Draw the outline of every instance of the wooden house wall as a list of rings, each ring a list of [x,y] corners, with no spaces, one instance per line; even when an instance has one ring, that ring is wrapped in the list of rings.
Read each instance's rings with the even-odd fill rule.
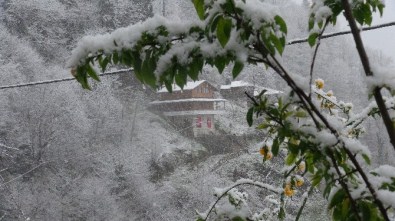
[[[165,92],[159,93],[159,100],[163,101],[164,100],[176,100],[180,99],[201,98],[213,98],[214,96],[214,90],[217,90],[213,86],[206,82],[203,82],[195,88],[191,90],[175,91],[171,92],[173,93]]]

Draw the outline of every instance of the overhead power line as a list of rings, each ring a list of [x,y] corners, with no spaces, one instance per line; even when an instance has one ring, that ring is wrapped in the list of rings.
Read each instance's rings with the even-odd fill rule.
[[[0,86],[0,90],[4,89],[17,88],[31,86],[39,85],[44,84],[48,84],[62,82],[75,80],[74,76],[68,78],[58,79],[42,81],[27,83],[26,83],[11,85]],[[360,29],[363,31],[368,31],[387,27],[394,26],[395,26],[395,22],[388,22],[390,23],[385,23],[378,25],[368,27],[364,27]],[[350,34],[351,34],[351,31],[340,31],[342,32],[337,32],[325,34],[321,36],[321,39],[324,39],[343,35]],[[107,72],[100,74],[99,75],[99,76],[112,75],[123,73],[125,73],[133,71],[133,70],[134,69],[131,68],[127,69],[123,69],[115,71]],[[287,45],[290,45],[304,43],[308,41],[308,38],[305,38],[301,39],[296,39],[288,41]]]
[[[70,78],[65,78],[59,79],[49,80],[33,82],[27,83],[10,85],[0,86],[0,90],[4,89],[17,88],[31,86],[39,85],[44,84],[50,84],[54,83],[70,81],[75,80],[75,78],[73,77],[68,77]],[[117,74],[126,73],[133,71],[132,67],[128,69],[122,69],[114,71],[106,72],[99,74],[99,76],[113,75]]]
[[[362,26],[361,31],[368,31],[382,28],[386,27],[395,26],[395,22],[388,22],[390,23],[386,23],[378,25],[367,27],[363,27]],[[321,36],[321,39],[329,38],[343,35],[350,34],[351,34],[351,30],[347,31],[345,31],[330,33],[325,34]],[[288,45],[298,44],[300,43],[304,43],[308,41],[308,38],[303,38],[305,39],[296,39],[288,41]]]

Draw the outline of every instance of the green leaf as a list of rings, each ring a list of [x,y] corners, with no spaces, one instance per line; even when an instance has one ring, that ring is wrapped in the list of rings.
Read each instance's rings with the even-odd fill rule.
[[[287,26],[285,22],[282,18],[281,16],[277,15],[274,18],[274,19],[276,23],[276,24],[280,26],[280,30],[284,33],[287,34]]]
[[[142,72],[142,65],[143,61],[141,60],[140,55],[137,51],[127,51],[122,54],[122,60],[128,60],[129,62],[129,66],[133,66],[134,68],[134,72],[136,77],[142,82],[145,80],[143,80],[144,78]],[[127,55],[127,58],[124,58],[125,55]]]
[[[209,24],[212,24],[210,25],[211,31],[212,32],[214,32],[216,30],[218,22],[222,17],[219,13],[217,13],[213,15],[211,20]]]
[[[204,4],[204,0],[193,0],[194,6],[198,16],[201,20],[204,20],[205,14]]]
[[[275,48],[273,46],[271,41],[266,37],[266,33],[264,27],[261,31],[261,37],[265,47],[268,51],[268,53],[269,53],[273,55],[275,54]],[[269,37],[270,39],[270,34]]]
[[[77,81],[81,84],[82,88],[89,90],[91,90],[90,86],[89,86],[87,78],[86,67],[84,66],[78,66],[77,69],[77,73],[76,77]],[[88,65],[90,64],[85,64]]]
[[[225,47],[229,40],[231,32],[232,26],[232,20],[230,19],[226,19],[221,16],[218,21],[217,28],[217,37],[222,47]]]
[[[289,153],[285,160],[285,163],[288,165],[292,165],[295,161],[297,157],[298,156],[292,153]]]
[[[298,145],[294,144],[293,144],[289,142],[288,145],[288,149],[292,154],[297,155],[300,151],[300,149]]]
[[[165,81],[165,86],[168,92],[172,93],[172,83],[167,81]]]
[[[156,77],[154,73],[154,72],[156,65],[156,64],[153,57],[151,56],[152,52],[150,51],[148,52],[147,53],[145,59],[142,65],[141,71],[141,75],[144,83],[145,83],[151,86],[151,87],[155,87],[156,83]]]
[[[345,199],[346,195],[345,191],[343,189],[339,189],[334,195],[331,200],[329,204],[328,208],[331,209],[335,206],[339,204]]]
[[[347,217],[348,213],[349,215],[350,207],[350,203],[349,199],[345,199],[342,204],[341,211],[341,217]]]
[[[198,76],[201,71],[202,70],[204,65],[204,61],[203,59],[199,57],[195,57],[191,64],[189,66],[189,70],[188,74],[191,79],[195,81],[198,80]]]
[[[252,107],[248,110],[246,118],[247,120],[248,125],[251,127],[253,123],[253,119],[254,107]]]
[[[310,34],[308,38],[308,42],[311,47],[313,47],[316,43],[317,37],[320,35],[317,33],[314,33]]]
[[[121,55],[121,60],[122,64],[124,64],[130,67],[131,65],[132,67],[132,63],[133,59],[132,54],[130,50],[122,50]]]
[[[100,63],[100,59],[99,62],[99,64],[102,70],[102,72],[104,72],[107,66],[110,61],[108,56],[106,56]]]
[[[322,176],[318,174],[316,174],[312,179],[312,186],[316,186],[321,182],[322,178]]]
[[[223,71],[226,66],[227,62],[227,61],[226,57],[220,56],[219,56],[215,58],[214,63],[215,67],[217,68],[220,74],[222,74]]]
[[[182,88],[182,90],[184,86],[187,82],[188,73],[186,69],[184,67],[180,66],[178,68],[177,74],[175,76],[175,80],[176,84]]]
[[[240,61],[236,60],[233,68],[232,73],[233,79],[234,79],[240,74],[244,67],[244,63]]]
[[[362,154],[362,156],[365,161],[369,166],[371,163],[369,156],[365,155],[367,154]]]
[[[233,218],[232,217],[232,221],[246,221],[244,219],[238,216]]]
[[[318,22],[318,26],[321,30],[323,26],[323,21],[319,21],[321,22]]]
[[[283,219],[287,216],[286,215],[285,211],[283,207],[282,208],[281,206],[280,211],[278,215],[279,220],[285,220]]]
[[[372,20],[372,13],[368,4],[360,4],[359,7],[354,8],[353,12],[354,18],[355,16],[356,21],[362,25],[365,23],[369,25],[371,24]]]
[[[366,220],[367,221],[372,221],[375,220],[371,218],[373,218],[371,212],[372,212],[369,203],[362,201],[361,200],[358,204],[359,207],[362,212],[362,216],[364,221]]]
[[[300,111],[296,111],[294,115],[296,117],[300,118],[304,118],[308,116],[306,112],[302,110],[298,110]]]
[[[283,47],[284,48],[285,48],[286,42],[286,41],[285,37],[283,37],[279,38],[279,39]]]
[[[313,29],[315,22],[314,17],[312,16],[310,16],[308,24],[308,29],[311,30]]]
[[[86,64],[86,69],[89,76],[93,79],[100,82],[100,79],[96,73],[96,72],[90,64]]]
[[[272,152],[274,156],[277,156],[279,152],[280,143],[278,137],[276,137],[276,138],[273,142],[272,148]]]
[[[342,216],[342,211],[340,205],[335,205],[334,209],[332,213],[332,217],[334,221],[344,221],[343,217]],[[349,215],[349,217],[351,213],[350,211]]]
[[[112,56],[113,62],[113,64],[118,64],[119,60],[119,55],[117,51],[114,51],[113,54],[113,58]]]
[[[377,6],[380,13],[380,16],[384,15],[383,14],[383,10],[385,6],[386,5],[380,4]]]
[[[280,55],[282,54],[284,49],[284,45],[282,45],[282,43],[277,36],[272,33],[270,35],[270,37],[269,37],[273,44],[275,48],[276,48]]]
[[[264,122],[264,123],[259,124],[257,127],[257,129],[265,129],[271,126],[269,123]]]
[[[371,25],[372,19],[372,12],[369,5],[367,4],[363,4],[362,9],[364,15],[364,19],[366,24]]]
[[[306,160],[307,170],[308,172],[313,173],[314,173],[315,169],[312,159],[311,162]]]

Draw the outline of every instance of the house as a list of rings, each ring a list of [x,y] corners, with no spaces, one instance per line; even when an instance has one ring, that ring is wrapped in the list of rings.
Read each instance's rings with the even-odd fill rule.
[[[274,95],[282,93],[282,92],[272,89],[264,87],[255,86],[247,82],[243,81],[233,81],[226,85],[221,85],[220,89],[220,93],[222,97],[229,100],[233,100],[242,101],[244,102],[249,100],[245,93],[247,92],[250,96],[258,96],[261,91],[266,90],[266,95]]]
[[[217,89],[211,84],[204,80],[200,80],[202,81],[188,82],[187,83],[182,90],[178,85],[173,85],[172,93],[169,93],[167,89],[163,88],[158,91],[158,100],[151,102],[151,108],[165,116],[172,121],[172,123],[181,129],[183,133],[191,135],[195,137],[216,132],[215,131],[215,115],[222,114],[225,107],[225,99],[221,99],[215,98],[214,93]]]
[[[229,83],[231,84],[225,85],[221,85],[220,90],[221,95],[226,99],[247,101],[246,100],[248,99],[245,93],[246,92],[252,96],[254,93],[254,89],[255,89],[254,85],[244,81],[233,81]]]

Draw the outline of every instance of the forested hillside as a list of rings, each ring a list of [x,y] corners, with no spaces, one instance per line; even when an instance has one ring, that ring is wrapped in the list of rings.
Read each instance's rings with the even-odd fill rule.
[[[154,90],[141,86],[130,72],[102,77],[101,83],[93,83],[92,91],[83,90],[75,81],[70,81],[13,88],[0,90],[0,220],[193,220],[196,210],[205,211],[213,200],[213,187],[227,186],[238,179],[245,178],[261,180],[274,185],[280,185],[281,179],[279,159],[263,163],[259,150],[264,134],[248,127],[244,117],[247,111],[244,103],[228,101],[225,115],[218,118],[219,135],[200,139],[182,135],[183,128],[177,128],[163,117],[150,111],[148,103],[156,99]],[[196,19],[192,2],[179,0],[154,1],[142,0],[28,0],[0,0],[0,85],[9,85],[72,77],[65,63],[78,41],[85,35],[109,32],[117,28],[135,23],[157,14],[179,20]],[[322,41],[316,68],[317,77],[325,79],[327,88],[332,89],[339,100],[350,101],[359,109],[366,105],[366,91],[356,55],[349,37],[341,37]],[[272,1],[289,24],[289,39],[306,37],[307,5],[284,1]],[[308,76],[313,50],[306,44],[298,44],[287,47],[283,60],[290,71]],[[286,84],[264,67],[246,67],[237,79],[261,86],[281,90],[286,89]],[[320,193],[316,192],[316,202],[308,202],[304,220],[326,220],[325,202]],[[372,133],[363,139],[369,144],[388,143],[388,137],[379,131],[384,127],[377,121],[370,121],[365,127]],[[213,67],[206,67],[201,77],[218,87],[231,79],[231,69],[219,75]],[[274,204],[267,191],[250,189],[251,196],[256,198],[251,209],[269,207]],[[386,154],[389,147],[379,147],[383,149],[372,150],[375,160],[392,163],[393,156]],[[287,203],[291,219],[295,216],[302,197],[302,192]],[[337,27],[332,27],[327,31],[336,31]]]

